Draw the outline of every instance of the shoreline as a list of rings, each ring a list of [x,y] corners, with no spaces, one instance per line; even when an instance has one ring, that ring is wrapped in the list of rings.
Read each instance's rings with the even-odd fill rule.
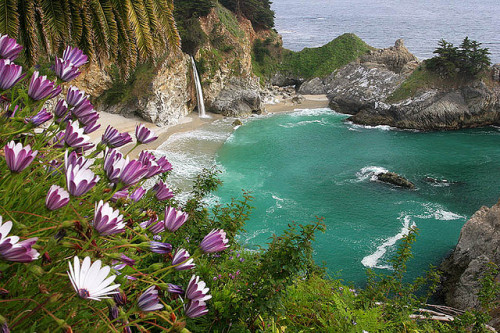
[[[132,148],[135,143],[135,127],[139,124],[143,124],[157,135],[158,139],[150,143],[141,146],[130,154],[130,158],[136,158],[141,150],[156,150],[168,140],[172,135],[180,133],[192,132],[207,124],[214,122],[214,121],[227,118],[219,114],[209,113],[209,117],[205,118],[200,118],[197,113],[193,112],[179,119],[179,123],[161,127],[138,117],[128,118],[118,114],[114,114],[101,111],[99,121],[101,127],[96,131],[90,134],[91,142],[96,144],[100,142],[101,137],[109,124],[120,132],[128,132],[133,138],[132,142],[120,148],[120,151],[126,152]],[[274,104],[264,104],[265,114],[270,114],[292,112],[298,109],[303,109],[324,108],[328,107],[328,100],[325,95],[304,95],[304,100],[300,103],[293,103],[289,100],[279,99],[279,102]]]

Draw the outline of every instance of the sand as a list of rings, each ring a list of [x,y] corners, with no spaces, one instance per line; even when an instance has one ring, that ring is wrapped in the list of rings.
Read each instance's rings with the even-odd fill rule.
[[[99,143],[102,135],[109,124],[121,132],[127,132],[133,137],[134,141],[120,149],[123,152],[128,152],[135,144],[135,126],[141,123],[153,131],[158,135],[158,139],[148,144],[140,146],[130,154],[130,158],[136,158],[140,151],[145,150],[155,150],[173,134],[193,131],[205,124],[224,117],[217,114],[209,113],[209,118],[200,118],[197,113],[192,113],[180,119],[178,124],[159,127],[152,123],[139,118],[127,118],[121,115],[113,114],[104,112],[100,112],[100,117],[99,122],[101,126],[98,130],[90,134],[92,143]],[[328,100],[325,95],[304,95],[305,99],[301,104],[295,104],[288,101],[281,101],[275,104],[266,104],[265,107],[268,113],[290,112],[297,109],[318,108],[323,108],[328,107]]]

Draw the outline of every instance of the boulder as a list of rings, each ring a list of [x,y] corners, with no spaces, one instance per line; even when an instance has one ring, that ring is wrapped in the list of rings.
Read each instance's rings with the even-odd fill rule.
[[[378,180],[382,182],[383,182],[397,186],[410,189],[414,189],[415,185],[407,179],[402,176],[397,174],[393,172],[383,172],[385,173],[380,173],[376,175]]]
[[[291,102],[294,104],[302,104],[302,103],[305,99],[306,98],[299,94],[296,95],[291,98]]]
[[[484,274],[486,266],[490,261],[500,266],[500,202],[490,208],[486,207],[481,208],[466,222],[461,231],[457,245],[449,257],[444,260],[439,269],[443,272],[442,279],[442,289],[447,305],[465,310],[479,307],[479,303],[477,295],[480,289],[480,279]],[[500,274],[495,278],[498,282],[500,279]],[[496,322],[498,322],[498,311],[496,311],[497,315]]]
[[[214,100],[210,107],[210,111],[232,117],[248,116],[253,113],[257,113],[259,114],[263,112],[263,106],[259,92],[260,87],[251,81],[237,78],[229,79],[229,82]]]
[[[298,90],[298,93],[305,95],[322,95],[327,93],[327,88],[325,84],[322,79],[318,78],[314,78],[301,84]]]
[[[283,73],[279,72],[280,73],[277,73],[272,77],[270,81],[273,86],[283,87],[294,86],[300,86],[304,81],[304,79],[291,75],[287,75]]]

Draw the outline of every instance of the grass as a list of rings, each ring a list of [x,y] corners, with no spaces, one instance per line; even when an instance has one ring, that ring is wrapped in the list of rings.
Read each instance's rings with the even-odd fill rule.
[[[216,7],[217,14],[221,22],[231,34],[239,39],[243,39],[245,36],[244,32],[241,29],[238,21],[235,15],[230,11],[218,3],[217,2]]]
[[[342,67],[355,60],[362,55],[374,49],[359,38],[355,34],[347,33],[336,38],[323,46],[316,48],[306,48],[299,52],[289,52],[284,55],[281,67],[281,71],[306,79],[310,79],[316,77],[324,77],[330,74],[337,69]]]

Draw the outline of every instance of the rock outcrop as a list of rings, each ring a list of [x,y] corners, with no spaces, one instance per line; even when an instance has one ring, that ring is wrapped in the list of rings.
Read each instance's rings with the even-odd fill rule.
[[[224,116],[237,117],[246,117],[254,113],[261,113],[263,108],[261,97],[260,98],[258,81],[249,81],[246,79],[232,78],[226,85],[211,104],[210,111],[223,114]]]
[[[433,89],[421,92],[414,97],[393,104],[389,104],[379,101],[358,110],[354,116],[350,118],[353,122],[368,125],[388,125],[401,128],[428,130],[471,128],[496,124],[500,123],[500,83],[489,86],[481,80],[477,80],[459,88],[444,90]]]
[[[397,186],[410,189],[414,189],[415,185],[407,179],[402,176],[397,174],[393,172],[383,172],[385,173],[380,173],[376,175],[378,180],[382,182],[383,182]]]
[[[216,49],[212,42],[204,44],[195,57],[197,60],[201,60],[211,68],[200,75],[205,99],[208,110],[230,116],[242,116],[263,111],[259,93],[260,89],[257,78],[253,75],[252,64],[252,47],[255,39],[267,38],[268,31],[256,32],[253,28],[251,23],[247,18],[238,17],[238,28],[236,32],[233,27],[226,26],[219,16],[218,10],[226,10],[213,8],[207,16],[200,19],[201,27],[208,36],[216,36],[225,46],[226,52]]]
[[[314,78],[301,84],[298,90],[298,93],[305,95],[322,95],[327,93],[327,87],[323,79],[318,78]]]
[[[137,115],[148,121],[152,122],[160,126],[176,124],[180,118],[188,114],[192,109],[196,102],[192,93],[192,79],[187,75],[191,69],[189,56],[184,54],[172,54],[159,66],[158,71],[148,87],[144,87],[144,94],[139,98],[125,104],[118,104],[111,106],[105,107],[104,111],[112,113],[117,113],[127,116]]]
[[[500,202],[490,208],[486,207],[480,208],[466,223],[462,229],[458,243],[451,255],[442,263],[440,268],[443,272],[443,290],[446,302],[448,305],[462,309],[471,309],[479,306],[477,295],[480,289],[480,280],[486,270],[486,266],[490,261],[500,266]],[[500,317],[492,323],[498,326]],[[500,282],[500,274],[495,279]]]
[[[418,60],[405,48],[402,40],[397,40],[394,47],[373,51],[369,54],[361,57],[360,61],[348,64],[325,79],[324,82],[329,100],[330,107],[339,112],[350,114],[356,114],[362,110],[375,108],[391,94],[395,91],[400,84],[407,78],[412,68],[418,67]]]
[[[327,89],[330,107],[339,112],[354,115],[348,119],[358,124],[369,125],[386,125],[402,128],[426,130],[445,130],[485,126],[500,123],[500,82],[495,79],[500,71],[497,66],[492,67],[491,78],[474,80],[464,84],[448,88],[431,88],[417,92],[413,96],[397,102],[388,102],[388,98],[418,66],[418,61],[404,46],[402,40],[397,40],[395,46],[387,49],[372,51],[368,54],[361,57],[359,63],[351,63],[334,73],[323,82]]]

